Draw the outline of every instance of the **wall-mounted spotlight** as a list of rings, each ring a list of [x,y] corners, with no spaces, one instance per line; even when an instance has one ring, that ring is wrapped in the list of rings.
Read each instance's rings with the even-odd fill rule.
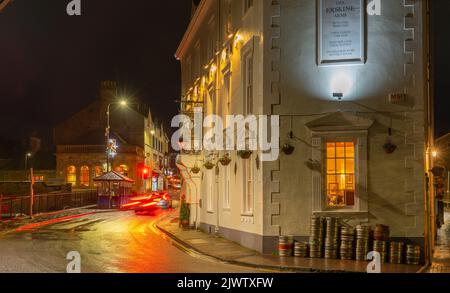
[[[344,96],[343,93],[333,93],[333,98],[335,98],[339,100],[340,101],[342,100]]]

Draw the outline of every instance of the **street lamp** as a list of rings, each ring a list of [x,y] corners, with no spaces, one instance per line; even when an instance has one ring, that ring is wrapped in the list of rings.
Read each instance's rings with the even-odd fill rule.
[[[125,100],[121,100],[120,102],[116,102],[110,103],[107,105],[107,118],[106,137],[106,148],[107,164],[107,168],[106,172],[110,172],[110,166],[109,162],[110,156],[110,114],[110,109],[111,105],[118,105],[122,107],[126,107],[128,104],[129,103]]]
[[[25,170],[29,169],[28,168],[28,159],[32,157],[32,154],[30,153],[26,153],[25,156]]]

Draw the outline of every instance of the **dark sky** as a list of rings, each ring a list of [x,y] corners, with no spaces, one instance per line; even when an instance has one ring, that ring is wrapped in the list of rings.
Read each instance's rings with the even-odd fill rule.
[[[155,115],[169,123],[171,117],[177,113],[177,106],[175,102],[180,97],[180,71],[178,61],[174,59],[174,54],[188,24],[191,10],[191,0],[82,0],[82,16],[69,17],[66,13],[66,6],[71,0],[15,0],[0,16],[0,126],[0,137],[11,139],[22,138],[36,128],[51,142],[52,127],[86,105],[96,97],[100,81],[107,79],[117,80],[121,86],[151,106]]]
[[[150,105],[155,115],[168,123],[173,115],[177,113],[177,106],[174,101],[180,97],[179,65],[173,56],[188,24],[190,13],[190,0],[82,0],[82,17],[69,17],[66,13],[66,6],[71,0],[15,0],[0,16],[0,137],[11,139],[26,137],[32,130],[38,130],[50,141],[53,126],[76,112],[95,98],[100,80],[115,79],[131,93]],[[438,28],[434,43],[435,47],[436,124],[438,136],[450,131],[450,123],[448,90],[450,66],[450,19],[447,14],[450,9],[450,0],[434,0],[435,9],[434,22]]]

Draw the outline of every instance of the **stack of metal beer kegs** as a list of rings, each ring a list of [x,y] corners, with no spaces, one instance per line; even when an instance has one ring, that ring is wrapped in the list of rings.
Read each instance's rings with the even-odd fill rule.
[[[407,264],[412,265],[419,265],[420,261],[421,253],[421,247],[417,245],[407,245],[407,249],[406,260]]]
[[[356,248],[356,260],[359,261],[366,261],[370,248],[370,236],[371,230],[370,226],[358,225],[356,229],[357,233]]]
[[[338,218],[327,217],[325,221],[326,222],[325,245],[325,254],[324,252],[325,259],[337,259],[338,257],[339,241],[340,227],[340,223]]]
[[[395,264],[402,264],[403,262],[404,243],[400,242],[391,242],[390,245],[390,263]]]
[[[349,226],[342,226],[341,231],[341,239],[340,254],[340,258],[343,260],[352,260],[353,258],[354,244],[355,231],[353,227]]]
[[[374,232],[374,251],[380,253],[382,263],[386,263],[388,262],[389,242],[388,243],[390,236],[390,230],[388,226],[382,225],[376,225]]]
[[[312,258],[322,258],[323,256],[323,252],[324,230],[324,222],[322,217],[314,216],[312,216],[311,219],[310,233],[309,250],[309,256]]]

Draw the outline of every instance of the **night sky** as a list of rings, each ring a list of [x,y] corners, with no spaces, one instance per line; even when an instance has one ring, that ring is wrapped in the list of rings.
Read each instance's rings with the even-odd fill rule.
[[[189,23],[191,8],[191,0],[167,0],[161,1],[139,0],[82,0],[82,16],[69,17],[66,13],[66,6],[70,0],[16,0],[0,14],[0,102],[0,137],[8,139],[19,139],[25,137],[34,130],[38,130],[48,142],[52,143],[52,132],[53,126],[71,116],[96,98],[101,80],[117,80],[120,86],[130,94],[150,105],[155,115],[169,125],[170,119],[178,112],[176,101],[180,96],[180,64],[173,56]]]
[[[83,0],[82,17],[69,17],[66,13],[66,6],[70,0],[15,0],[0,16],[0,124],[0,138],[13,139],[24,138],[34,130],[38,130],[48,143],[52,141],[52,130],[54,126],[82,108],[96,98],[100,80],[115,79],[126,91],[150,105],[155,115],[167,124],[177,112],[176,101],[180,95],[180,73],[179,64],[174,57],[174,53],[188,25],[191,9],[191,0],[166,0],[162,1],[140,0]],[[437,7],[434,20],[439,32],[435,37],[435,68],[437,135],[450,131],[449,101],[446,86],[449,82],[450,62],[450,18],[446,15],[450,9],[450,0],[435,0]]]

